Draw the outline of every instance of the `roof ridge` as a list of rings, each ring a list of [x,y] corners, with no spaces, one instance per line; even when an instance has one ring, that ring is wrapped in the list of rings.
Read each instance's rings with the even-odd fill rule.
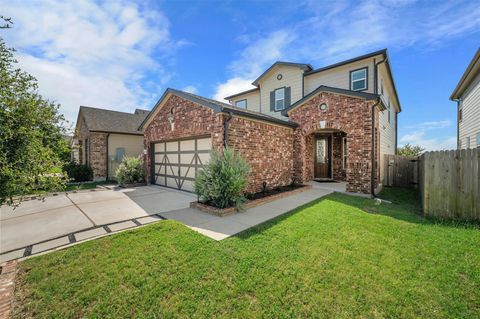
[[[132,115],[136,116],[141,114],[138,114],[126,112],[115,110],[106,109],[97,107],[93,107],[89,106],[80,105],[80,108],[87,109],[98,110],[102,111],[111,112],[119,113],[127,115]],[[148,110],[144,110],[146,111],[151,112]],[[143,110],[144,109],[141,109],[139,110]]]

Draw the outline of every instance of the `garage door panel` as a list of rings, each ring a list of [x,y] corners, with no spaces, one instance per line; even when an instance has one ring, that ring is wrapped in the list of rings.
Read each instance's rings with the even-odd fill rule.
[[[156,143],[154,149],[155,152],[165,152],[165,143]]]
[[[178,143],[179,145],[178,141],[174,141],[172,142],[167,142],[166,145],[166,151],[169,152],[178,152]]]
[[[167,159],[168,163],[173,164],[177,164],[178,162],[178,160],[179,154],[177,153],[173,154],[167,154]]]
[[[155,165],[155,172],[156,174],[160,174],[165,175],[166,173],[166,166],[164,165]]]
[[[154,145],[154,165],[155,173],[154,183],[160,185],[190,191],[194,191],[194,180],[197,172],[202,170],[203,166],[208,162],[210,156],[211,142],[211,138],[202,138],[198,139],[190,139],[156,143]]]
[[[185,167],[180,167],[180,176],[183,177],[191,178],[195,178],[195,167],[187,167],[183,166]]]
[[[210,157],[210,154],[208,153],[199,153],[198,155],[199,163],[204,164],[202,165],[206,165],[207,164]]]
[[[164,161],[164,159],[165,155],[161,154],[155,154],[155,163],[163,163]]]
[[[194,151],[195,149],[195,140],[182,140],[184,141],[180,141],[180,150],[183,151]]]
[[[195,155],[194,153],[182,154],[184,153],[180,154],[180,163],[183,164],[191,164],[193,162],[194,165],[194,161],[193,160]]]
[[[211,138],[202,138],[197,140],[197,150],[205,150],[209,151],[211,148]]]

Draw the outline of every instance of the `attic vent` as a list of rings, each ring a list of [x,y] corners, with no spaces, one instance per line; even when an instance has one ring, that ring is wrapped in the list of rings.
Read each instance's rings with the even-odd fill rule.
[[[281,80],[283,77],[283,75],[282,74],[278,74],[277,76],[277,80]]]

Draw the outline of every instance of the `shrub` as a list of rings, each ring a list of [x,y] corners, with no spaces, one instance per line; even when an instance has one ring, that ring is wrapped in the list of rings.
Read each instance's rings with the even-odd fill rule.
[[[87,165],[77,164],[73,162],[71,162],[63,166],[64,170],[67,174],[70,180],[76,182],[80,182],[89,181],[93,180],[93,171],[91,167]]]
[[[143,162],[141,157],[131,157],[125,156],[116,171],[116,178],[119,184],[123,185],[135,183],[142,182],[144,181],[144,177]]]
[[[241,209],[243,204],[246,200],[244,193],[248,183],[247,178],[250,168],[243,158],[239,155],[235,154],[233,150],[227,148],[221,153],[212,151],[209,162],[203,170],[197,176],[194,186],[195,192],[199,195],[201,199],[209,204],[219,208],[224,208],[234,206],[239,210]]]

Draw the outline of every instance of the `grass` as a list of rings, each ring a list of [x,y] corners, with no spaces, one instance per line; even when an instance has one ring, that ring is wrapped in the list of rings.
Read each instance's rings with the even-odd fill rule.
[[[65,191],[83,190],[88,189],[93,189],[97,187],[99,185],[106,185],[115,184],[118,182],[112,181],[100,181],[98,182],[89,182],[78,184],[68,184],[66,187]]]
[[[15,318],[95,318],[234,317],[239,318],[266,317],[283,318],[306,317],[347,318],[480,318],[480,229],[473,227],[456,227],[427,221],[415,214],[420,209],[415,194],[408,190],[388,190],[381,195],[394,203],[377,205],[372,200],[338,194],[333,194],[276,219],[220,242],[216,242],[197,233],[174,221],[165,221],[139,229],[110,236],[22,262],[16,290]]]

